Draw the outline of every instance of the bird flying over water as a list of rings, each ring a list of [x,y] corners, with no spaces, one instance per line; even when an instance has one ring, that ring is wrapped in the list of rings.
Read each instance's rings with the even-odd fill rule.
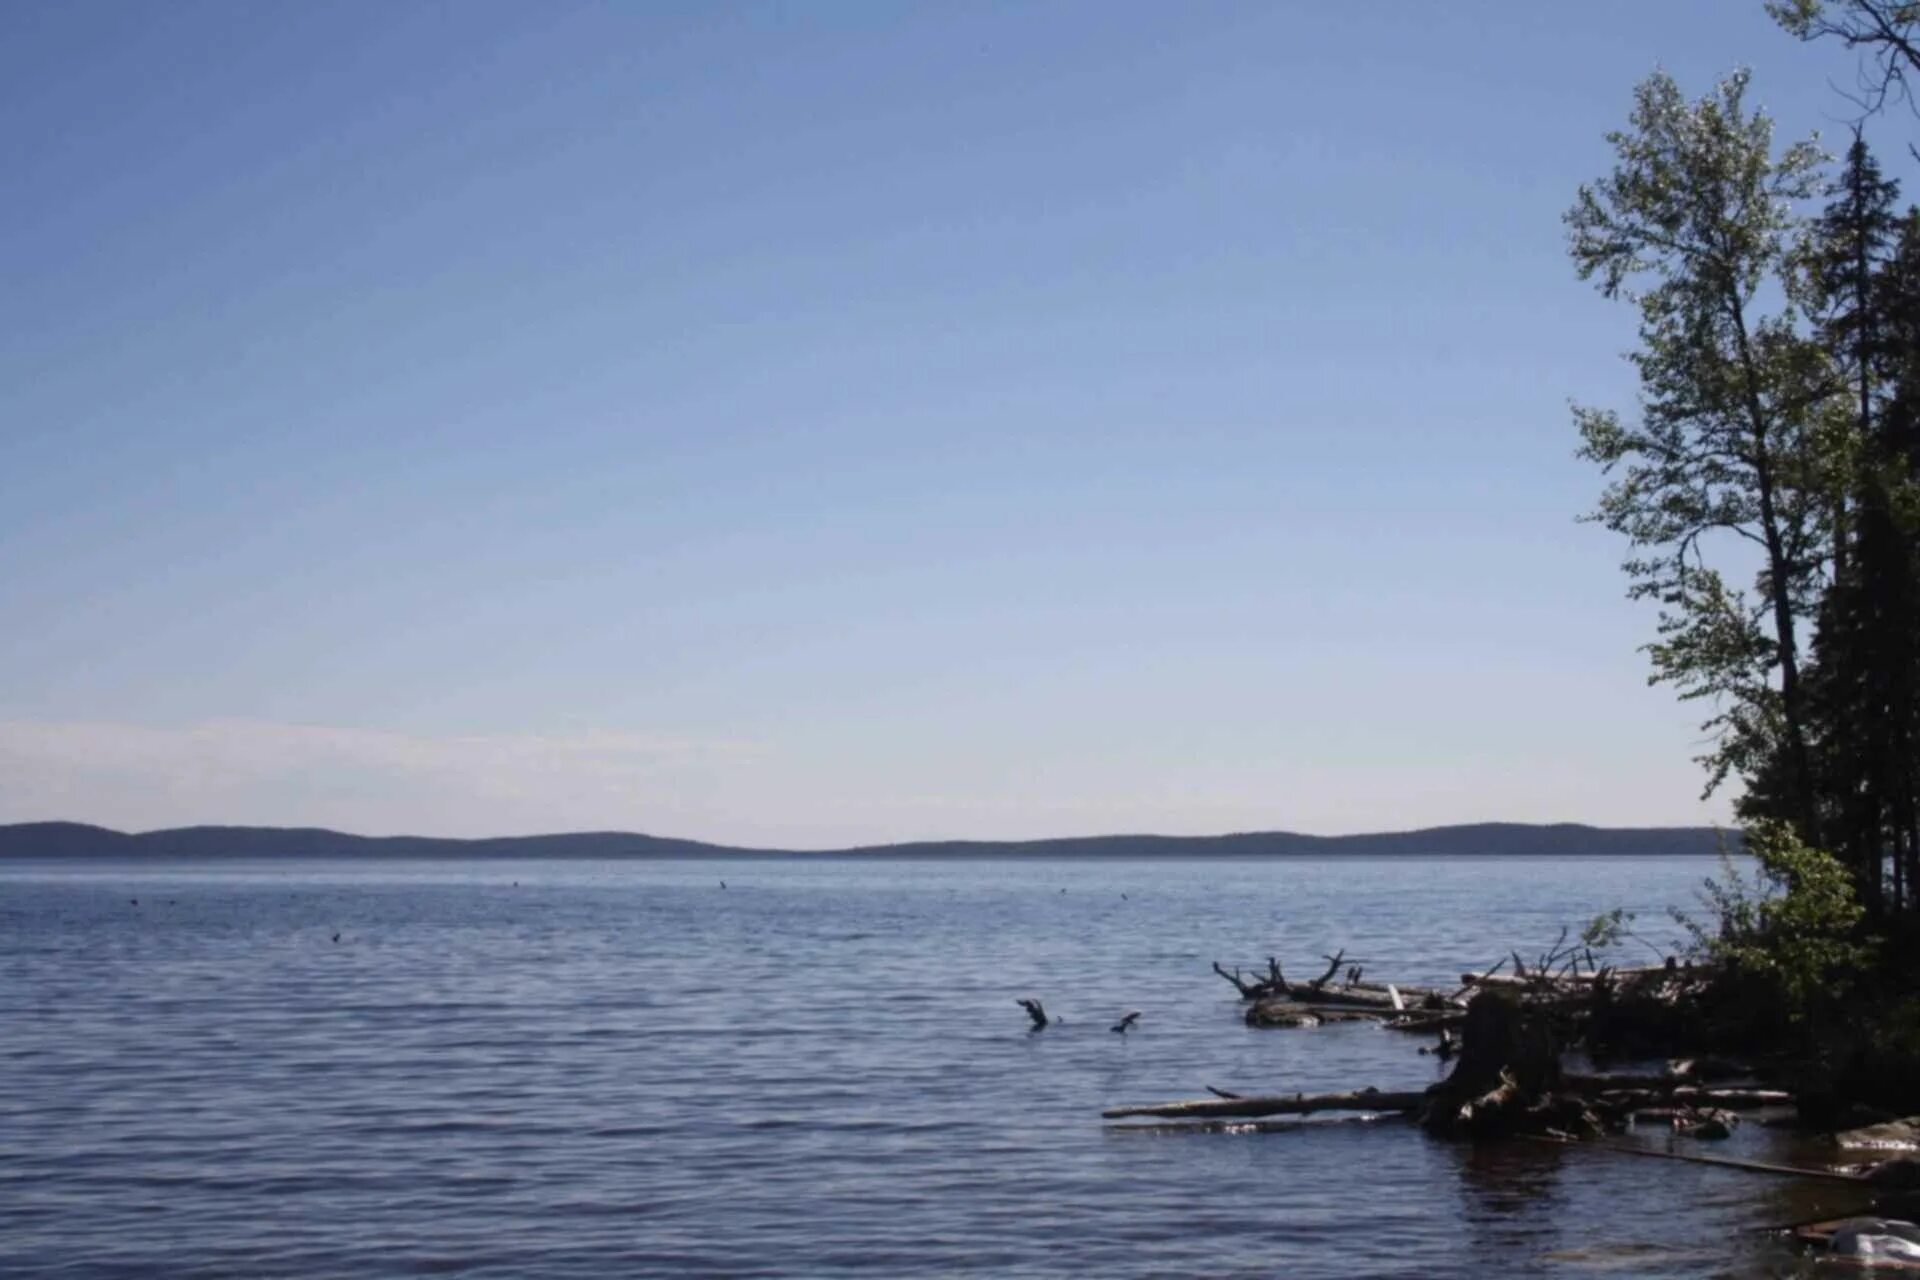
[[[1119,1022],[1110,1029],[1114,1032],[1123,1034],[1129,1031],[1133,1025],[1141,1016],[1141,1012],[1136,1010],[1126,1013]]]

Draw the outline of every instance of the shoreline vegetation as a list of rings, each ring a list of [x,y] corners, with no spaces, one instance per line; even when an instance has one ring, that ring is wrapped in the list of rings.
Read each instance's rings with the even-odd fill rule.
[[[1289,981],[1275,957],[1263,973],[1213,966],[1246,1003],[1249,1026],[1304,1027],[1362,1018],[1438,1039],[1423,1051],[1454,1064],[1445,1079],[1420,1090],[1353,1082],[1336,1094],[1247,1097],[1209,1086],[1210,1099],[1109,1108],[1104,1118],[1240,1128],[1264,1118],[1328,1111],[1412,1120],[1433,1137],[1479,1143],[1522,1139],[1855,1185],[1864,1193],[1852,1217],[1780,1228],[1850,1260],[1920,1271],[1920,1216],[1920,205],[1905,205],[1867,146],[1866,126],[1920,115],[1920,6],[1904,0],[1767,0],[1766,11],[1792,37],[1852,51],[1859,75],[1850,147],[1833,157],[1813,139],[1775,148],[1773,120],[1748,102],[1749,72],[1736,69],[1696,99],[1660,70],[1636,85],[1628,125],[1608,135],[1614,168],[1580,190],[1564,219],[1576,274],[1638,312],[1637,401],[1630,411],[1575,405],[1580,451],[1607,479],[1592,520],[1625,539],[1629,597],[1658,607],[1650,680],[1703,707],[1708,793],[1731,781],[1750,869],[1728,860],[1696,916],[1672,911],[1689,940],[1650,968],[1611,964],[1622,943],[1647,943],[1627,911],[1607,911],[1530,962],[1514,951],[1451,991],[1362,982],[1362,965],[1336,952],[1312,982]],[[1683,1143],[1727,1139],[1744,1107],[1828,1137],[1826,1167],[1799,1167],[1621,1145],[1609,1136],[1652,1121]]]
[[[0,859],[137,859],[141,860],[326,858],[509,859],[833,858],[994,859],[1007,857],[1117,859],[1345,857],[1630,856],[1700,856],[1740,850],[1740,835],[1708,827],[1599,828],[1580,824],[1479,823],[1390,832],[1324,836],[1279,831],[1198,836],[1118,835],[1011,841],[920,841],[815,850],[742,847],[624,832],[592,832],[482,838],[354,835],[325,829],[205,826],[127,833],[79,822],[0,824]]]

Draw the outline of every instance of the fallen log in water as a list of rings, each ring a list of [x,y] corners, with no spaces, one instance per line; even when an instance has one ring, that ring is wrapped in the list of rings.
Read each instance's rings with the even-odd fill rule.
[[[1550,984],[1551,980],[1492,973],[1477,975],[1469,973],[1462,973],[1461,980],[1463,987],[1477,990],[1488,989],[1527,990],[1538,986]]]
[[[1455,1064],[1445,1079],[1424,1089],[1237,1097],[1215,1089],[1216,1098],[1106,1109],[1104,1119],[1151,1118],[1245,1131],[1236,1121],[1337,1112],[1412,1118],[1434,1135],[1480,1141],[1513,1135],[1592,1136],[1624,1129],[1637,1111],[1665,1120],[1694,1138],[1725,1136],[1736,1119],[1723,1111],[1794,1105],[1795,1094],[1760,1086],[1765,1078],[1743,1065],[1708,1058],[1671,1060],[1664,1074],[1581,1074],[1562,1070],[1562,1050],[1580,1044],[1597,1057],[1663,1057],[1695,1047],[1694,1024],[1710,970],[1670,960],[1656,968],[1608,969],[1577,944],[1569,949],[1566,929],[1552,947],[1531,961],[1516,951],[1477,973],[1462,973],[1458,992],[1362,980],[1361,966],[1339,951],[1323,957],[1327,968],[1310,982],[1289,981],[1276,957],[1250,975],[1214,962],[1212,967],[1245,1000],[1248,1025],[1312,1027],[1331,1021],[1371,1020],[1393,1029],[1438,1034],[1442,1042],[1430,1051]]]
[[[1397,1017],[1391,1009],[1366,1006],[1350,1006],[1322,1001],[1304,1002],[1288,997],[1270,997],[1255,1001],[1246,1008],[1245,1021],[1249,1026],[1273,1028],[1320,1026],[1325,1023],[1362,1021],[1381,1022]]]
[[[1598,1129],[1598,1122],[1578,1095],[1555,1091],[1560,1074],[1556,1048],[1545,1020],[1529,1016],[1510,998],[1486,993],[1477,997],[1467,1012],[1465,1052],[1447,1079],[1429,1089],[1385,1093],[1375,1088],[1343,1093],[1201,1100],[1104,1110],[1103,1118],[1152,1117],[1174,1119],[1215,1119],[1307,1114],[1320,1111],[1417,1112],[1426,1127],[1446,1136],[1489,1136],[1531,1127]]]
[[[1607,968],[1589,973],[1570,973],[1557,976],[1556,981],[1571,985],[1587,987],[1600,983],[1612,983],[1617,984],[1641,981],[1655,975],[1666,976],[1670,971],[1663,966],[1648,966],[1627,968]]]
[[[1589,1092],[1598,1092],[1610,1090],[1649,1090],[1678,1087],[1698,1083],[1676,1074],[1618,1073],[1580,1073],[1568,1072],[1563,1074],[1563,1082],[1566,1087]]]
[[[1186,1119],[1208,1119],[1306,1114],[1323,1111],[1353,1111],[1374,1112],[1419,1110],[1427,1098],[1424,1091],[1385,1092],[1369,1088],[1353,1092],[1307,1095],[1219,1098],[1151,1105],[1118,1107],[1102,1111],[1103,1118],[1116,1119],[1140,1116]]]
[[[1757,1087],[1763,1073],[1754,1066],[1726,1059],[1708,1058],[1676,1058],[1668,1062],[1665,1070],[1658,1074],[1642,1072],[1610,1073],[1566,1073],[1564,1080],[1568,1087],[1592,1091],[1611,1089],[1673,1089],[1697,1087],[1714,1082],[1730,1087],[1745,1088]]]
[[[1289,984],[1288,995],[1297,1002],[1352,1007],[1392,1013],[1402,1012],[1404,1008],[1416,1006],[1431,993],[1421,988],[1400,989],[1401,1004],[1396,1005],[1393,994],[1383,989],[1377,990],[1354,987],[1336,987],[1318,988],[1305,984]]]
[[[1560,1082],[1561,1089],[1603,1098],[1622,1107],[1669,1104],[1736,1109],[1748,1109],[1796,1103],[1796,1095],[1788,1091],[1745,1085],[1710,1086],[1698,1084],[1688,1075],[1598,1074],[1563,1073]]]
[[[1233,985],[1243,1000],[1280,999],[1307,1005],[1332,1005],[1397,1012],[1425,1009],[1456,1009],[1463,1006],[1453,995],[1437,989],[1355,981],[1335,985],[1331,982],[1344,958],[1344,951],[1327,957],[1330,966],[1319,978],[1306,983],[1287,980],[1276,958],[1270,957],[1265,975],[1247,976],[1238,969],[1229,970],[1216,961],[1212,963],[1213,972]]]
[[[1456,1002],[1463,1001],[1472,991],[1477,982],[1496,974],[1507,962],[1507,957],[1502,956],[1481,975],[1461,974],[1462,986],[1450,995],[1449,999]]]
[[[1538,969],[1514,974],[1501,974],[1492,969],[1480,974],[1464,973],[1460,975],[1462,993],[1474,990],[1497,989],[1572,997],[1590,996],[1597,987],[1640,987],[1660,984],[1672,979],[1694,979],[1702,974],[1690,966],[1684,969],[1654,966],[1621,969],[1607,968],[1591,973],[1563,972],[1549,974]]]
[[[1832,1138],[1835,1145],[1846,1150],[1920,1151],[1920,1115],[1886,1121],[1872,1125],[1833,1133]]]
[[[1336,1003],[1395,1012],[1415,1009],[1422,1006],[1430,1008],[1456,1008],[1445,994],[1429,988],[1411,987],[1392,983],[1346,982],[1337,986],[1317,987],[1308,984],[1304,987],[1290,986],[1296,998],[1307,1002]]]
[[[1294,1132],[1310,1127],[1320,1132],[1348,1127],[1406,1122],[1411,1117],[1406,1112],[1362,1112],[1316,1117],[1288,1116],[1250,1119],[1232,1118],[1188,1120],[1139,1120],[1109,1124],[1105,1131],[1110,1134],[1185,1135],[1208,1133],[1243,1135]]]
[[[1283,998],[1271,998],[1257,1001],[1248,1006],[1244,1020],[1248,1026],[1267,1028],[1313,1028],[1321,1026],[1326,1019],[1310,1008]]]
[[[1392,1016],[1381,1023],[1388,1030],[1420,1033],[1433,1033],[1463,1026],[1466,1016],[1464,1010],[1446,1011],[1418,1011]]]
[[[1681,1103],[1696,1107],[1748,1110],[1772,1106],[1787,1106],[1796,1103],[1796,1095],[1786,1091],[1754,1088],[1746,1089],[1719,1089],[1689,1086],[1640,1090],[1606,1090],[1594,1095],[1612,1105],[1630,1108],[1664,1102]]]

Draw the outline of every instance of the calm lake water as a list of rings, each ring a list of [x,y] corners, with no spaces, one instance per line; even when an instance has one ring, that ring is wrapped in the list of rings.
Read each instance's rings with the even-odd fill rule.
[[[1176,1134],[1103,1124],[1102,1106],[1202,1096],[1208,1084],[1244,1092],[1423,1086],[1436,1075],[1418,1040],[1363,1025],[1252,1031],[1210,960],[1315,972],[1319,955],[1344,946],[1374,977],[1445,981],[1617,904],[1641,909],[1663,937],[1662,907],[1688,903],[1715,863],[1696,859],[1349,859],[1261,861],[860,861],[0,864],[0,1276],[900,1276],[1796,1275],[1806,1265],[1753,1229],[1856,1204],[1832,1189],[1735,1171],[1517,1144],[1481,1152],[1390,1123],[1300,1124],[1280,1131]],[[1719,1151],[1792,1158],[1785,1137],[1748,1123]],[[1030,1035],[1016,996],[1039,996],[1066,1024]],[[1129,1008],[1144,1011],[1134,1035],[1107,1030]]]

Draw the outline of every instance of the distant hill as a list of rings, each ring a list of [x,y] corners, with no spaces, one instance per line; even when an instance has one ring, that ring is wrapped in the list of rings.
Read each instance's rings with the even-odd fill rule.
[[[1707,827],[1601,828],[1577,824],[1484,823],[1399,832],[1326,836],[1273,832],[1199,836],[1120,835],[1017,841],[955,841],[907,843],[818,851],[743,848],[632,833],[601,832],[467,839],[409,836],[367,837],[322,829],[202,826],[130,834],[77,822],[0,825],[0,858],[522,858],[658,858],[772,856],[808,857],[875,856],[926,858],[1067,857],[1145,858],[1364,855],[1422,856],[1551,855],[1555,856],[1714,854],[1722,848],[1723,833]],[[1729,847],[1738,848],[1738,833],[1725,833]]]

